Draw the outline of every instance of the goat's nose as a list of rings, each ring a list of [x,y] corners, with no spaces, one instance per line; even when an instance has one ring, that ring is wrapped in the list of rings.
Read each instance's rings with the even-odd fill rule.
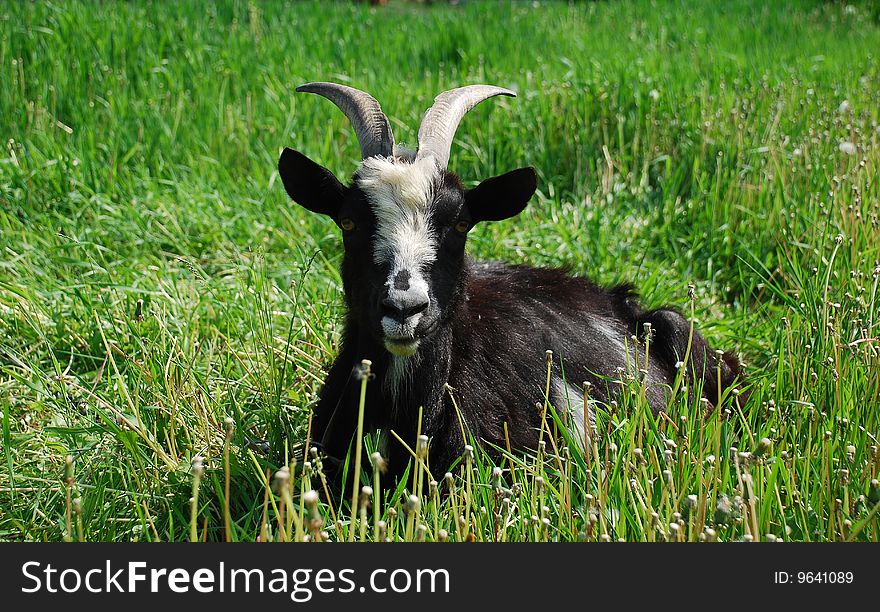
[[[413,316],[426,310],[429,304],[429,298],[427,292],[415,290],[410,290],[406,291],[392,291],[382,299],[383,314],[402,323]]]

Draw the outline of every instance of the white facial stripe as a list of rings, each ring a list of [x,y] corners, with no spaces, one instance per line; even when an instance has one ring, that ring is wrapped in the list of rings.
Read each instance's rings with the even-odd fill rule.
[[[426,159],[410,163],[403,160],[394,161],[386,158],[373,157],[363,161],[358,173],[358,183],[371,205],[377,220],[376,236],[373,255],[375,263],[391,263],[390,283],[399,271],[409,271],[411,283],[421,281],[421,271],[436,259],[437,245],[430,221],[434,185],[437,175],[437,168],[433,159]]]

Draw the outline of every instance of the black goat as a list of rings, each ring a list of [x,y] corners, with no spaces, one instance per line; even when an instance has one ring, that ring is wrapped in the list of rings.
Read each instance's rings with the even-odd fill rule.
[[[570,413],[576,440],[585,440],[582,380],[592,383],[591,399],[604,403],[614,399],[614,385],[607,382],[631,366],[638,350],[644,367],[644,345],[629,339],[651,325],[650,360],[643,375],[651,408],[656,412],[665,406],[681,360],[689,350],[689,380],[713,406],[719,390],[733,385],[739,372],[738,360],[728,353],[719,360],[681,314],[669,308],[644,312],[627,285],[608,290],[560,270],[473,262],[465,255],[466,234],[478,221],[509,219],[523,210],[536,189],[535,169],[523,168],[486,180],[469,190],[446,168],[454,132],[465,113],[479,102],[495,95],[515,95],[501,88],[479,85],[450,90],[438,96],[420,125],[418,153],[395,149],[389,123],[375,99],[363,92],[331,83],[312,83],[296,90],[316,93],[333,101],[351,120],[361,145],[363,160],[347,188],[331,173],[295,150],[284,149],[279,162],[280,175],[290,198],[309,210],[330,216],[342,230],[344,246],[342,273],[347,311],[341,350],[328,375],[313,419],[313,437],[329,457],[344,457],[356,430],[359,386],[353,374],[362,359],[370,359],[377,381],[368,391],[365,412],[366,430],[393,430],[405,441],[415,440],[419,407],[423,408],[422,432],[431,438],[429,464],[441,473],[464,451],[463,427],[478,440],[519,449],[534,449],[538,444],[547,378],[546,349],[563,360],[565,377],[556,358],[552,367],[549,399],[557,411]],[[393,442],[384,451],[393,475],[402,471],[410,455]],[[586,417],[595,419],[590,401]]]

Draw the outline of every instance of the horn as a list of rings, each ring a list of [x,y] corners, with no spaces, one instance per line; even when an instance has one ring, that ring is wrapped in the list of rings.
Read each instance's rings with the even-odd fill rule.
[[[448,164],[452,141],[456,130],[463,116],[477,104],[489,98],[499,95],[515,97],[515,92],[503,88],[486,85],[471,85],[444,92],[437,96],[433,105],[425,114],[420,126],[418,134],[419,147],[416,159],[420,160],[429,157],[434,157],[439,167],[445,169]]]
[[[360,145],[363,159],[375,156],[384,156],[389,157],[393,155],[394,142],[390,124],[376,99],[367,93],[354,88],[338,84],[325,82],[306,83],[296,88],[296,92],[314,93],[330,100],[347,116],[353,127]]]

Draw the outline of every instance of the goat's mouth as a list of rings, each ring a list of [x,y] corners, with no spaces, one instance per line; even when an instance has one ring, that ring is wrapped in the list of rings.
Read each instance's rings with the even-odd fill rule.
[[[395,356],[402,357],[409,357],[416,353],[422,341],[429,337],[436,331],[438,324],[436,320],[430,321],[423,319],[420,326],[418,321],[399,322],[386,317],[382,321],[382,339],[384,346],[388,352]]]
[[[391,317],[385,316],[381,321],[382,339],[385,347],[392,355],[399,356],[411,356],[417,351],[419,340],[417,334],[418,316],[411,320],[400,321]]]
[[[419,340],[415,338],[408,338],[402,337],[398,338],[386,336],[384,340],[384,346],[392,355],[400,357],[408,357],[414,355],[417,351],[419,344]]]

